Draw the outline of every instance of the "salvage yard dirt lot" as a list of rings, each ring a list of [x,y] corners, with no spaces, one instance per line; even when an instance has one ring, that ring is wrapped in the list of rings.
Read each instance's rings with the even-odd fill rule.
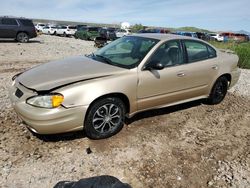
[[[41,35],[27,44],[23,44],[7,41],[0,41],[0,187],[23,188],[43,188],[52,187],[60,180],[74,180],[99,175],[112,175],[136,188],[144,188],[151,187],[157,188],[180,187],[184,188],[221,187],[250,188],[250,71],[242,70],[240,81],[229,93],[221,104],[213,106],[206,105],[199,101],[162,109],[141,113],[128,120],[122,131],[111,138],[97,141],[86,138],[82,132],[44,137],[38,137],[29,132],[17,117],[10,104],[8,97],[8,88],[11,84],[11,77],[19,72],[50,60],[61,59],[69,56],[88,54],[96,50],[93,46],[93,42],[59,37]],[[90,148],[91,152],[87,153]]]

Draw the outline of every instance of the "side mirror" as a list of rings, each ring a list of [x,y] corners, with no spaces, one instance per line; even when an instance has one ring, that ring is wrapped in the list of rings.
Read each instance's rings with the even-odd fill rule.
[[[159,62],[153,62],[155,61],[149,63],[145,66],[144,70],[161,70],[165,68],[164,65]]]

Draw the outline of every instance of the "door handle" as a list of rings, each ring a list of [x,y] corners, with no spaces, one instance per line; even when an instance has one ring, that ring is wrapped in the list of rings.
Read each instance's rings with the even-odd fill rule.
[[[184,72],[181,72],[177,73],[178,78],[179,77],[181,77],[185,76],[185,73]]]
[[[217,70],[218,68],[218,66],[217,65],[213,65],[212,68],[212,69]]]

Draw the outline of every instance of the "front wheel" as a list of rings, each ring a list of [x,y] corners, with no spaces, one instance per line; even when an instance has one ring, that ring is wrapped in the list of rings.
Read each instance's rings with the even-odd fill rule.
[[[208,99],[208,103],[211,104],[218,104],[223,101],[223,100],[225,97],[227,93],[228,87],[228,81],[226,77],[219,77],[216,81],[211,91],[210,95]]]
[[[125,106],[123,102],[123,101],[118,98],[105,98],[97,101],[92,105],[91,105],[87,115],[86,118],[85,123],[84,125],[86,134],[89,138],[96,139],[101,139],[110,137],[114,135],[120,131],[123,128],[125,115]]]
[[[29,37],[27,33],[21,32],[17,34],[16,40],[19,42],[23,43],[27,43],[29,41]]]

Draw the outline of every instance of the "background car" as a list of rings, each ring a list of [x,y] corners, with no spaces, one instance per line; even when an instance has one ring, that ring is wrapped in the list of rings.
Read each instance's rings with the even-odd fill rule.
[[[151,28],[146,28],[148,29],[143,29],[138,31],[138,33],[169,33],[169,31],[165,29]]]
[[[179,31],[177,31],[172,34],[175,34],[185,36],[196,38],[198,38],[197,33],[195,32]]]
[[[41,32],[44,26],[45,28],[46,24],[42,23],[37,23],[35,26],[35,27],[37,31],[37,32]]]
[[[240,72],[237,65],[239,59],[237,55],[219,50],[204,41],[189,37],[166,34],[137,34],[123,37],[112,42],[90,55],[65,59],[43,64],[13,77],[13,81],[10,91],[10,97],[14,108],[20,117],[32,131],[42,134],[49,134],[66,132],[85,129],[86,135],[94,139],[100,139],[109,137],[119,132],[123,128],[125,116],[129,118],[139,112],[183,103],[195,100],[202,99],[211,104],[217,104],[223,101],[228,89],[235,85],[239,78]]]
[[[68,25],[70,26],[58,26],[56,31],[56,35],[61,35],[65,37],[69,36],[73,36],[75,34],[76,30],[76,26],[72,26]]]
[[[209,41],[210,39],[210,37],[207,33],[203,32],[196,32],[197,37],[202,40]]]
[[[118,31],[117,29],[115,33],[117,38],[118,38],[129,35],[130,33],[131,35],[131,30],[129,29],[118,29]]]
[[[85,40],[93,40],[100,35],[99,32],[99,30],[102,28],[100,27],[80,27],[75,33],[75,38],[77,38]]]
[[[211,40],[212,39],[217,41],[220,42],[224,41],[224,37],[221,35],[217,33],[218,34],[212,33],[209,34]]]
[[[16,41],[23,42],[27,42],[30,40],[28,39],[35,38],[37,35],[36,30],[32,21],[32,20],[24,18],[6,17],[0,17],[0,38],[4,38],[15,39]]]
[[[116,32],[115,28],[100,28],[98,32],[99,32],[99,36],[103,38],[106,38],[106,40],[115,40],[117,38],[116,35],[115,30]]]
[[[56,35],[57,31],[57,26],[46,26],[42,28],[42,33],[45,34]]]

